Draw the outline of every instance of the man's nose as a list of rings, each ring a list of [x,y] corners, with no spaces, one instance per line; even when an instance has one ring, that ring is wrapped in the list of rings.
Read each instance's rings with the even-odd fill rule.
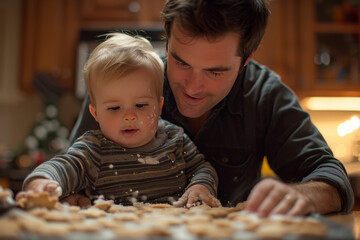
[[[201,91],[204,85],[203,76],[201,72],[197,72],[193,71],[188,77],[186,81],[186,85],[185,88],[188,94],[195,94]]]
[[[124,114],[123,119],[125,121],[135,121],[137,119],[136,115],[132,112],[128,112]]]

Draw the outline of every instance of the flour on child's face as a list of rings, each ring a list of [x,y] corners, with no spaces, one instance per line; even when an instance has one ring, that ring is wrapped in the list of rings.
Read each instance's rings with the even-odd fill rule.
[[[144,145],[154,139],[158,125],[158,121],[161,111],[161,98],[157,96],[153,76],[146,71],[138,70],[118,79],[97,84],[94,92],[96,100],[96,105],[97,119],[104,136],[125,148],[132,148]]]

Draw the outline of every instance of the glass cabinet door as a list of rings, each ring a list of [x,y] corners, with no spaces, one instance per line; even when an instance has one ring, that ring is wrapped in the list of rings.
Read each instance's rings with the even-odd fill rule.
[[[360,7],[360,0],[301,0],[302,24],[300,22],[302,38],[301,36],[302,54],[302,66],[304,81],[307,81],[301,86],[306,90],[320,91],[336,94],[339,90],[352,92],[352,95],[356,95],[356,91],[360,91],[360,23],[359,19]]]

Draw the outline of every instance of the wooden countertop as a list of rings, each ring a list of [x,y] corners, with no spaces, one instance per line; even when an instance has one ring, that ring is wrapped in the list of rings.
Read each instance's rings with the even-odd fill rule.
[[[326,216],[326,218],[327,218],[346,227],[351,230],[353,234],[355,239],[360,239],[360,211],[352,211],[351,213],[347,214],[337,214]]]

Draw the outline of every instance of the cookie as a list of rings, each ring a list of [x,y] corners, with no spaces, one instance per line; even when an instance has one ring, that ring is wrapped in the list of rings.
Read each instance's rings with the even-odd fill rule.
[[[99,232],[101,229],[101,225],[97,224],[99,223],[95,221],[85,221],[87,222],[83,222],[72,224],[69,226],[69,230],[73,232],[81,232],[90,233]]]
[[[107,215],[108,214],[104,211],[97,208],[91,207],[92,208],[84,209],[80,210],[79,213],[87,218],[97,218],[102,217]]]
[[[187,224],[187,231],[193,234],[201,237],[216,238],[229,238],[233,235],[234,231],[234,229],[233,228],[225,227],[219,227],[215,225],[203,223],[195,223],[191,224]]]
[[[207,223],[211,222],[212,219],[211,216],[207,215],[199,214],[195,214],[197,215],[193,215],[185,216],[183,220],[185,223],[190,225],[194,223]]]
[[[4,219],[0,219],[0,239],[9,239],[16,238],[20,232],[20,227],[16,220],[7,218],[2,218]]]
[[[137,208],[133,206],[132,206],[114,205],[116,204],[113,205],[106,211],[110,213],[125,212],[134,212],[138,211],[138,208]]]
[[[116,213],[113,215],[113,219],[117,221],[121,221],[124,222],[128,221],[135,222],[139,220],[139,216],[135,213],[131,212],[124,212],[122,213]]]
[[[44,191],[46,192],[32,193],[28,193],[26,198],[23,198],[18,201],[18,205],[22,208],[26,210],[32,209],[38,207],[44,207],[49,209],[53,209],[58,202],[58,198],[55,196],[50,196],[49,192]]]
[[[52,222],[79,222],[84,220],[84,216],[79,213],[73,213],[61,211],[52,210],[47,212],[41,216],[44,220]]]
[[[96,204],[93,207],[97,208],[101,210],[107,211],[114,203],[114,201],[112,200],[98,200],[94,202]]]

